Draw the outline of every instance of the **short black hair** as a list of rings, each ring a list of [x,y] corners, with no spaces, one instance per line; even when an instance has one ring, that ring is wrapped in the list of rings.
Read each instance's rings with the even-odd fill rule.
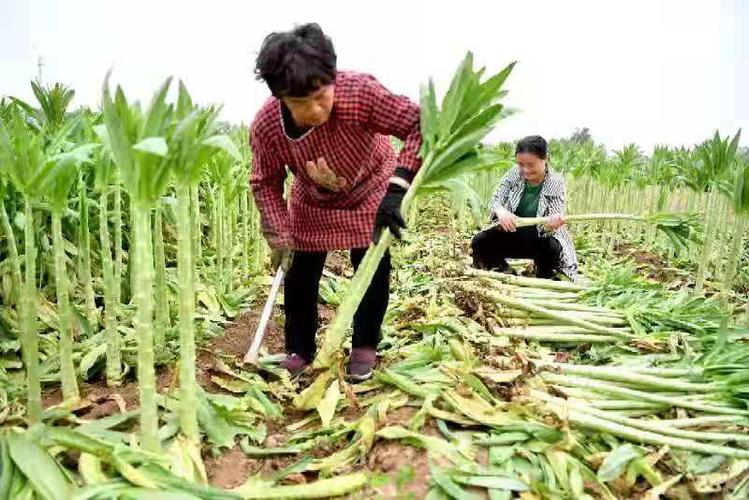
[[[547,159],[548,149],[547,141],[543,137],[536,135],[528,136],[524,138],[517,143],[515,154],[516,156],[521,153],[530,153],[535,155],[539,158],[544,160]]]
[[[307,23],[286,32],[274,32],[266,37],[257,56],[255,72],[258,79],[265,81],[273,95],[277,97],[304,97],[317,89],[334,81],[336,74],[336,64],[337,58],[332,41],[316,23]]]

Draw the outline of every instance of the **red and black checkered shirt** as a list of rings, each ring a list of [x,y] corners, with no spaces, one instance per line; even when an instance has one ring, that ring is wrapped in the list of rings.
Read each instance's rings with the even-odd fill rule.
[[[317,251],[366,247],[370,244],[375,215],[396,165],[416,172],[422,163],[418,154],[421,144],[419,107],[406,97],[393,94],[370,75],[352,72],[339,72],[335,80],[334,104],[330,117],[323,125],[312,128],[296,140],[286,135],[283,125],[281,101],[273,96],[265,103],[256,116],[251,128],[252,167],[250,182],[261,216],[263,232],[271,246],[289,246],[296,250]],[[309,161],[316,161],[321,156],[336,175],[347,180],[343,191],[333,192],[320,187],[308,176],[304,166]],[[294,176],[288,208],[283,198],[283,186],[287,165]],[[406,143],[397,158],[389,139],[392,134]]]

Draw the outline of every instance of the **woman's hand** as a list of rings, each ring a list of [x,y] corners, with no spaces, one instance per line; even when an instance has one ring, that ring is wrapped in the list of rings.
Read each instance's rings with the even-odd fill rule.
[[[306,164],[307,173],[315,183],[322,187],[331,191],[338,192],[342,190],[346,187],[346,179],[343,177],[338,177],[332,169],[328,165],[324,158],[318,158],[317,162],[309,161]]]
[[[515,232],[517,228],[517,218],[514,214],[504,209],[500,209],[495,214],[498,221],[498,227],[507,232]]]
[[[547,217],[544,225],[551,230],[556,230],[564,226],[566,222],[563,214],[556,213],[558,214],[553,214]]]

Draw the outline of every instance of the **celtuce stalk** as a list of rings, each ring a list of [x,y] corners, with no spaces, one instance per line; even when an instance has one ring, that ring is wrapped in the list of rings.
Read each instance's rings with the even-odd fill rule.
[[[150,208],[146,205],[137,202],[132,205],[134,245],[134,280],[133,297],[137,309],[134,319],[135,330],[138,343],[138,362],[137,367],[140,397],[140,429],[143,448],[148,451],[157,451],[161,448],[158,436],[158,420],[154,363],[153,312],[153,277],[154,271],[153,262]]]
[[[668,426],[657,420],[646,420],[623,417],[611,412],[604,411],[600,409],[588,407],[584,405],[572,402],[568,402],[567,404],[582,412],[607,420],[631,427],[669,436],[700,441],[718,441],[742,443],[749,442],[749,434],[738,434],[701,431],[688,431]]]
[[[531,302],[504,296],[490,291],[486,294],[496,302],[508,307],[523,310],[536,315],[556,321],[562,324],[567,324],[577,326],[589,331],[607,336],[615,336],[626,339],[631,337],[631,335],[622,333],[620,330],[600,325],[592,322],[587,319],[580,319],[569,314],[567,315],[548,310],[535,305]]]
[[[154,235],[153,240],[155,264],[155,329],[154,342],[157,353],[164,349],[166,343],[165,339],[166,331],[170,326],[170,319],[166,278],[166,263],[163,234],[163,219],[161,207],[157,207],[154,214]]]
[[[14,234],[5,205],[4,200],[0,200],[0,222],[5,233],[8,250],[8,255],[11,265],[11,274],[13,281],[13,289],[16,294],[15,299],[18,305],[22,304],[21,296],[22,284],[21,263],[18,252],[15,234]],[[23,317],[22,313],[18,316]]]
[[[193,267],[196,273],[198,273],[198,264],[202,262],[202,229],[200,205],[199,192],[199,183],[190,188],[191,202],[191,211],[193,247],[192,249],[193,261]]]
[[[506,274],[493,271],[483,270],[469,268],[465,270],[465,276],[492,278],[507,284],[536,288],[540,289],[555,290],[563,292],[582,292],[587,290],[586,286],[576,283],[550,280]]]
[[[711,392],[719,390],[721,386],[711,383],[697,383],[685,382],[677,379],[661,378],[628,370],[622,367],[604,367],[566,364],[567,363],[550,363],[542,366],[548,369],[565,374],[598,379],[657,389],[690,392]]]
[[[701,443],[693,440],[663,435],[653,432],[624,425],[577,410],[565,404],[563,400],[544,398],[561,417],[568,419],[571,424],[599,432],[616,436],[635,443],[644,443],[657,446],[668,446],[679,449],[683,449],[709,455],[719,455],[744,459],[749,458],[749,450],[740,449],[728,447]]]
[[[119,280],[115,280],[114,275],[108,224],[107,192],[105,187],[101,192],[99,204],[99,229],[101,253],[101,263],[103,279],[104,311],[104,320],[107,343],[106,370],[107,386],[114,387],[120,385],[122,376],[121,369],[121,343],[118,328],[118,306],[116,288],[119,284]]]
[[[114,187],[113,210],[112,209],[113,227],[114,258],[113,267],[113,273],[115,284],[114,290],[115,294],[114,299],[117,305],[117,311],[118,315],[121,304],[122,292],[123,263],[124,259],[123,253],[124,251],[123,247],[122,230],[123,221],[122,216],[122,205],[121,188],[118,182]]]
[[[26,223],[24,227],[24,248],[25,275],[21,324],[22,332],[21,338],[23,359],[27,375],[27,411],[29,423],[33,425],[41,422],[41,415],[42,411],[37,326],[36,269],[35,271],[36,251],[34,233],[32,202],[27,197],[24,203],[24,213]]]
[[[714,222],[713,211],[716,199],[716,193],[714,188],[711,188],[708,194],[707,203],[705,214],[705,236],[699,256],[698,268],[695,280],[695,292],[699,294],[703,292],[704,285],[709,264],[709,256],[712,250],[712,246],[715,232],[714,230],[715,226]]]
[[[194,280],[192,248],[193,244],[191,226],[189,217],[190,197],[190,191],[188,186],[184,184],[177,184],[177,233],[178,243],[177,247],[179,294],[179,308],[180,362],[179,366],[180,394],[180,425],[182,432],[187,438],[196,442],[199,438],[197,416],[197,411],[198,402],[195,371],[196,359],[194,329],[195,306],[194,287]]]
[[[590,343],[594,344],[601,343],[616,343],[621,338],[613,336],[595,335],[582,333],[578,334],[545,332],[537,332],[530,328],[526,329],[514,328],[498,328],[494,330],[494,335],[503,335],[512,338],[517,338],[529,340],[565,343]]]
[[[69,285],[66,266],[66,261],[61,224],[61,213],[57,210],[52,210],[52,226],[53,248],[55,267],[55,285],[57,298],[59,330],[60,373],[62,385],[63,398],[67,401],[74,401],[78,399],[79,395],[73,358],[73,336],[69,298]]]
[[[671,397],[617,386],[613,384],[577,377],[573,377],[548,373],[542,373],[541,377],[545,381],[549,383],[588,389],[620,397],[666,404],[675,407],[679,407],[709,413],[729,415],[749,415],[749,411],[736,408],[730,408],[700,403],[677,397]]]
[[[84,299],[86,318],[91,326],[96,327],[98,322],[92,276],[91,263],[90,234],[88,199],[86,191],[86,183],[82,177],[79,181],[79,214],[80,218],[79,235],[79,241],[78,245],[81,259],[80,277],[84,287]]]

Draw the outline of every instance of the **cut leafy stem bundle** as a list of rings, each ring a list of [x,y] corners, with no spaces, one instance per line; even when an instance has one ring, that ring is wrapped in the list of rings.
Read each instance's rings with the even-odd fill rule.
[[[623,213],[601,213],[573,214],[564,216],[565,222],[618,221],[627,221],[643,223],[653,226],[667,236],[679,252],[688,249],[690,242],[701,244],[702,232],[699,213],[687,212],[689,213],[658,213],[647,215],[635,215]],[[517,217],[516,227],[527,227],[537,225],[548,225],[550,217]],[[496,223],[489,227],[499,227]]]

